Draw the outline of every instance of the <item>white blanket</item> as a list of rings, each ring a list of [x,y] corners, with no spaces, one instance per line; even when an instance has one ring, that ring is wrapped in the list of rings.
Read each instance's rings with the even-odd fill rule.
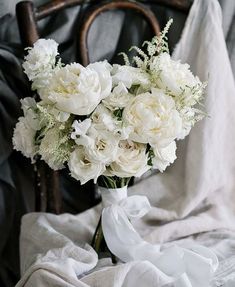
[[[134,261],[124,264],[112,265],[111,260],[107,259],[98,260],[97,255],[91,247],[86,242],[91,242],[92,236],[95,226],[98,221],[101,207],[99,206],[94,209],[89,210],[80,215],[74,216],[69,214],[65,214],[57,216],[52,214],[32,213],[24,216],[22,223],[21,244],[21,271],[23,276],[17,286],[32,287],[38,286],[43,287],[72,287],[79,286],[111,287],[134,287],[138,286],[145,287],[184,287],[185,285],[166,285],[162,285],[164,277],[156,267],[148,261]],[[180,246],[184,247],[194,242],[201,244],[210,248],[214,251],[220,260],[220,264],[218,269],[209,285],[215,287],[222,286],[231,287],[235,285],[235,233],[227,230],[222,230],[206,233],[162,245],[162,250],[165,250],[176,243]],[[197,286],[198,287],[208,287],[208,284]],[[86,221],[89,217],[90,222]]]
[[[233,256],[235,248],[235,214],[235,172],[235,87],[224,39],[221,22],[221,11],[217,0],[195,0],[186,23],[182,37],[172,56],[190,64],[193,72],[199,76],[201,80],[209,80],[206,102],[206,107],[209,117],[196,125],[187,139],[178,144],[178,158],[174,165],[163,174],[156,174],[140,182],[130,189],[130,195],[137,194],[147,195],[153,208],[143,219],[135,222],[136,229],[150,242],[156,243],[174,240],[187,236],[189,238],[176,241],[183,246],[190,241],[195,241],[210,247],[215,251],[221,262],[219,268],[212,281],[210,286],[235,286],[235,260]],[[17,286],[103,286],[127,287],[138,286],[162,286],[155,268],[149,261],[138,261],[112,266],[110,259],[105,259],[98,261],[95,253],[85,242],[90,242],[92,234],[99,218],[100,206],[76,216],[66,214],[58,216],[47,214],[29,214],[24,217],[22,222],[21,243],[21,268],[23,277]],[[174,243],[162,244],[163,249]],[[200,235],[194,234],[205,232]]]

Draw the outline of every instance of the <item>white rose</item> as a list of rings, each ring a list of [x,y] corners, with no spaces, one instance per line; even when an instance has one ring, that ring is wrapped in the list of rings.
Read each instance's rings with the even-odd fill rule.
[[[87,156],[83,147],[79,146],[71,153],[70,158],[68,162],[68,164],[71,174],[71,176],[78,180],[83,184],[92,179],[93,179],[95,183],[100,175],[105,171],[105,165],[101,163],[93,161]]]
[[[176,144],[174,140],[173,142],[166,147],[162,148],[158,148],[157,146],[153,146],[154,155],[155,155],[152,159],[152,164],[154,169],[158,169],[161,172],[163,172],[166,168],[168,166],[175,161],[176,157]]]
[[[100,74],[90,67],[85,68],[79,64],[75,63],[73,64],[65,66],[55,72],[52,77],[44,95],[39,95],[44,98],[48,98],[52,102],[53,102],[58,109],[65,112],[74,114],[79,115],[86,115],[92,112],[102,99],[103,95],[102,87],[105,86],[105,79],[100,77]],[[110,80],[110,76],[106,78],[108,83]]]
[[[52,72],[55,66],[56,62],[56,57],[58,54],[58,44],[53,40],[49,39],[47,40],[43,39],[39,39],[39,40],[35,42],[33,48],[30,48],[28,54],[25,58],[23,65],[24,71],[28,76],[29,80],[33,81],[33,89],[38,89],[43,87],[48,84]]]
[[[143,174],[151,168],[147,163],[148,161],[148,156],[146,153],[146,145],[137,143],[130,141],[124,140],[126,141],[120,141],[119,146],[117,158],[108,168],[108,172],[110,175],[114,175],[120,177],[129,177],[133,176],[138,177],[142,176]]]
[[[182,126],[182,121],[180,116],[178,112],[175,107],[175,103],[173,99],[165,94],[160,90],[156,89],[152,89],[151,93],[147,93],[141,94],[135,97],[128,105],[123,112],[123,120],[125,126],[130,126],[133,128],[133,132],[130,135],[130,139],[137,142],[143,143],[158,144],[158,146],[165,147],[177,137],[181,130]]]
[[[195,105],[198,99],[201,95],[200,93],[198,94],[192,93],[192,89],[195,87],[201,86],[202,84],[198,78],[193,75],[189,69],[191,67],[187,64],[183,64],[179,61],[175,61],[171,59],[170,55],[167,53],[163,53],[156,57],[155,57],[153,61],[150,66],[150,69],[157,87],[169,91],[172,95],[176,96],[180,96],[184,98],[188,105]]]
[[[14,130],[13,139],[13,146],[15,150],[20,151],[21,151],[23,155],[29,158],[31,158],[31,161],[34,162],[34,157],[37,151],[37,148],[35,144],[35,138],[36,130],[31,127],[25,117],[20,117],[18,122]]]
[[[113,90],[111,94],[101,102],[105,105],[105,106],[111,110],[115,110],[118,109],[123,108],[128,104],[131,99],[133,99],[134,95],[130,94],[125,86],[121,81]]]
[[[119,84],[119,83],[123,83],[125,87],[129,89],[130,88],[134,85],[139,85],[145,88],[150,86],[150,82],[149,75],[143,70],[142,69],[130,66],[123,65],[119,65],[115,64],[111,73],[112,75],[113,82],[113,86],[115,86]]]
[[[105,130],[97,130],[93,125],[89,130],[86,136],[82,136],[74,141],[76,142],[76,143],[83,146],[87,155],[94,161],[101,162],[106,165],[111,163],[112,161],[116,159],[119,139],[116,135]]]

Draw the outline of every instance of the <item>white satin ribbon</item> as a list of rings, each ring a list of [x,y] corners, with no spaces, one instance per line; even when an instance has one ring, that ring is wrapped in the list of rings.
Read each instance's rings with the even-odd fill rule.
[[[182,287],[208,287],[212,275],[218,267],[218,260],[215,254],[208,248],[198,245],[188,245],[186,249],[176,245],[160,252],[160,245],[154,245],[144,241],[136,231],[131,223],[130,219],[143,217],[151,208],[150,204],[146,196],[138,196],[138,195],[127,197],[127,186],[119,189],[112,189],[100,188],[104,208],[102,214],[102,227],[104,236],[108,247],[121,261],[126,262],[134,261],[138,260],[151,262],[156,268],[162,283],[159,287],[163,286]]]

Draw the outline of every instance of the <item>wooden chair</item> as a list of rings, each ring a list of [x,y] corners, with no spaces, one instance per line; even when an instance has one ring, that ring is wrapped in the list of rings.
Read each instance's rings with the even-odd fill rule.
[[[99,14],[109,10],[120,9],[124,10],[129,9],[141,15],[146,19],[154,34],[158,34],[160,30],[159,24],[154,13],[143,3],[153,3],[172,8],[187,13],[190,8],[190,1],[186,0],[161,0],[139,1],[131,1],[123,0],[109,1],[89,0],[89,4],[79,30],[78,45],[80,53],[79,58],[82,64],[85,66],[89,64],[89,56],[87,42],[88,33],[93,22]],[[33,45],[36,40],[41,36],[37,25],[39,21],[63,9],[77,5],[81,5],[88,1],[78,0],[55,0],[36,8],[32,1],[23,1],[18,3],[16,7],[16,12],[21,39],[23,47],[28,47]],[[62,212],[62,202],[59,187],[59,177],[58,172],[52,171],[47,165],[40,161],[39,160],[35,166],[35,210],[51,212],[58,214]],[[94,195],[90,205],[92,205],[95,199]],[[95,192],[94,187],[92,192]]]

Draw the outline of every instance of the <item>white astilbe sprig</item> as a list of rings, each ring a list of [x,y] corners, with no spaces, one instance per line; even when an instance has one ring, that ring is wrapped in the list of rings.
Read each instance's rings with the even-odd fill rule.
[[[145,41],[143,44],[143,46],[147,45],[147,51],[149,56],[152,57],[157,54],[157,55],[161,53],[165,52],[169,53],[168,40],[167,34],[173,22],[173,19],[170,19],[167,23],[163,31],[157,36],[153,37],[152,41]]]
[[[47,131],[47,132],[41,141],[41,143],[39,149],[39,154],[41,157],[52,169],[57,170],[61,169],[64,167],[64,163],[68,161],[71,153],[73,149],[74,143],[70,140],[69,135],[65,127],[64,129],[62,125],[59,126],[55,125],[54,127]]]
[[[153,37],[152,41],[145,41],[142,46],[147,46],[146,49],[147,49],[147,53],[143,51],[143,50],[136,46],[131,47],[129,51],[135,50],[137,53],[137,55],[133,57],[132,62],[139,68],[143,68],[141,69],[147,70],[151,62],[152,58],[153,57],[165,52],[169,54],[168,39],[167,34],[174,19],[170,19],[167,23],[163,31],[157,36]],[[128,55],[125,53],[121,53],[118,55],[122,55],[124,59],[125,65],[130,65],[130,61]]]
[[[126,66],[131,66],[129,58],[127,54],[123,52],[122,52],[117,55],[123,56],[123,59]]]
[[[134,46],[130,48],[130,51],[134,50],[136,51],[138,55],[133,57],[133,61],[139,69],[140,68],[147,69],[149,62],[149,55],[148,55],[138,47]],[[140,58],[142,57],[143,59]]]

